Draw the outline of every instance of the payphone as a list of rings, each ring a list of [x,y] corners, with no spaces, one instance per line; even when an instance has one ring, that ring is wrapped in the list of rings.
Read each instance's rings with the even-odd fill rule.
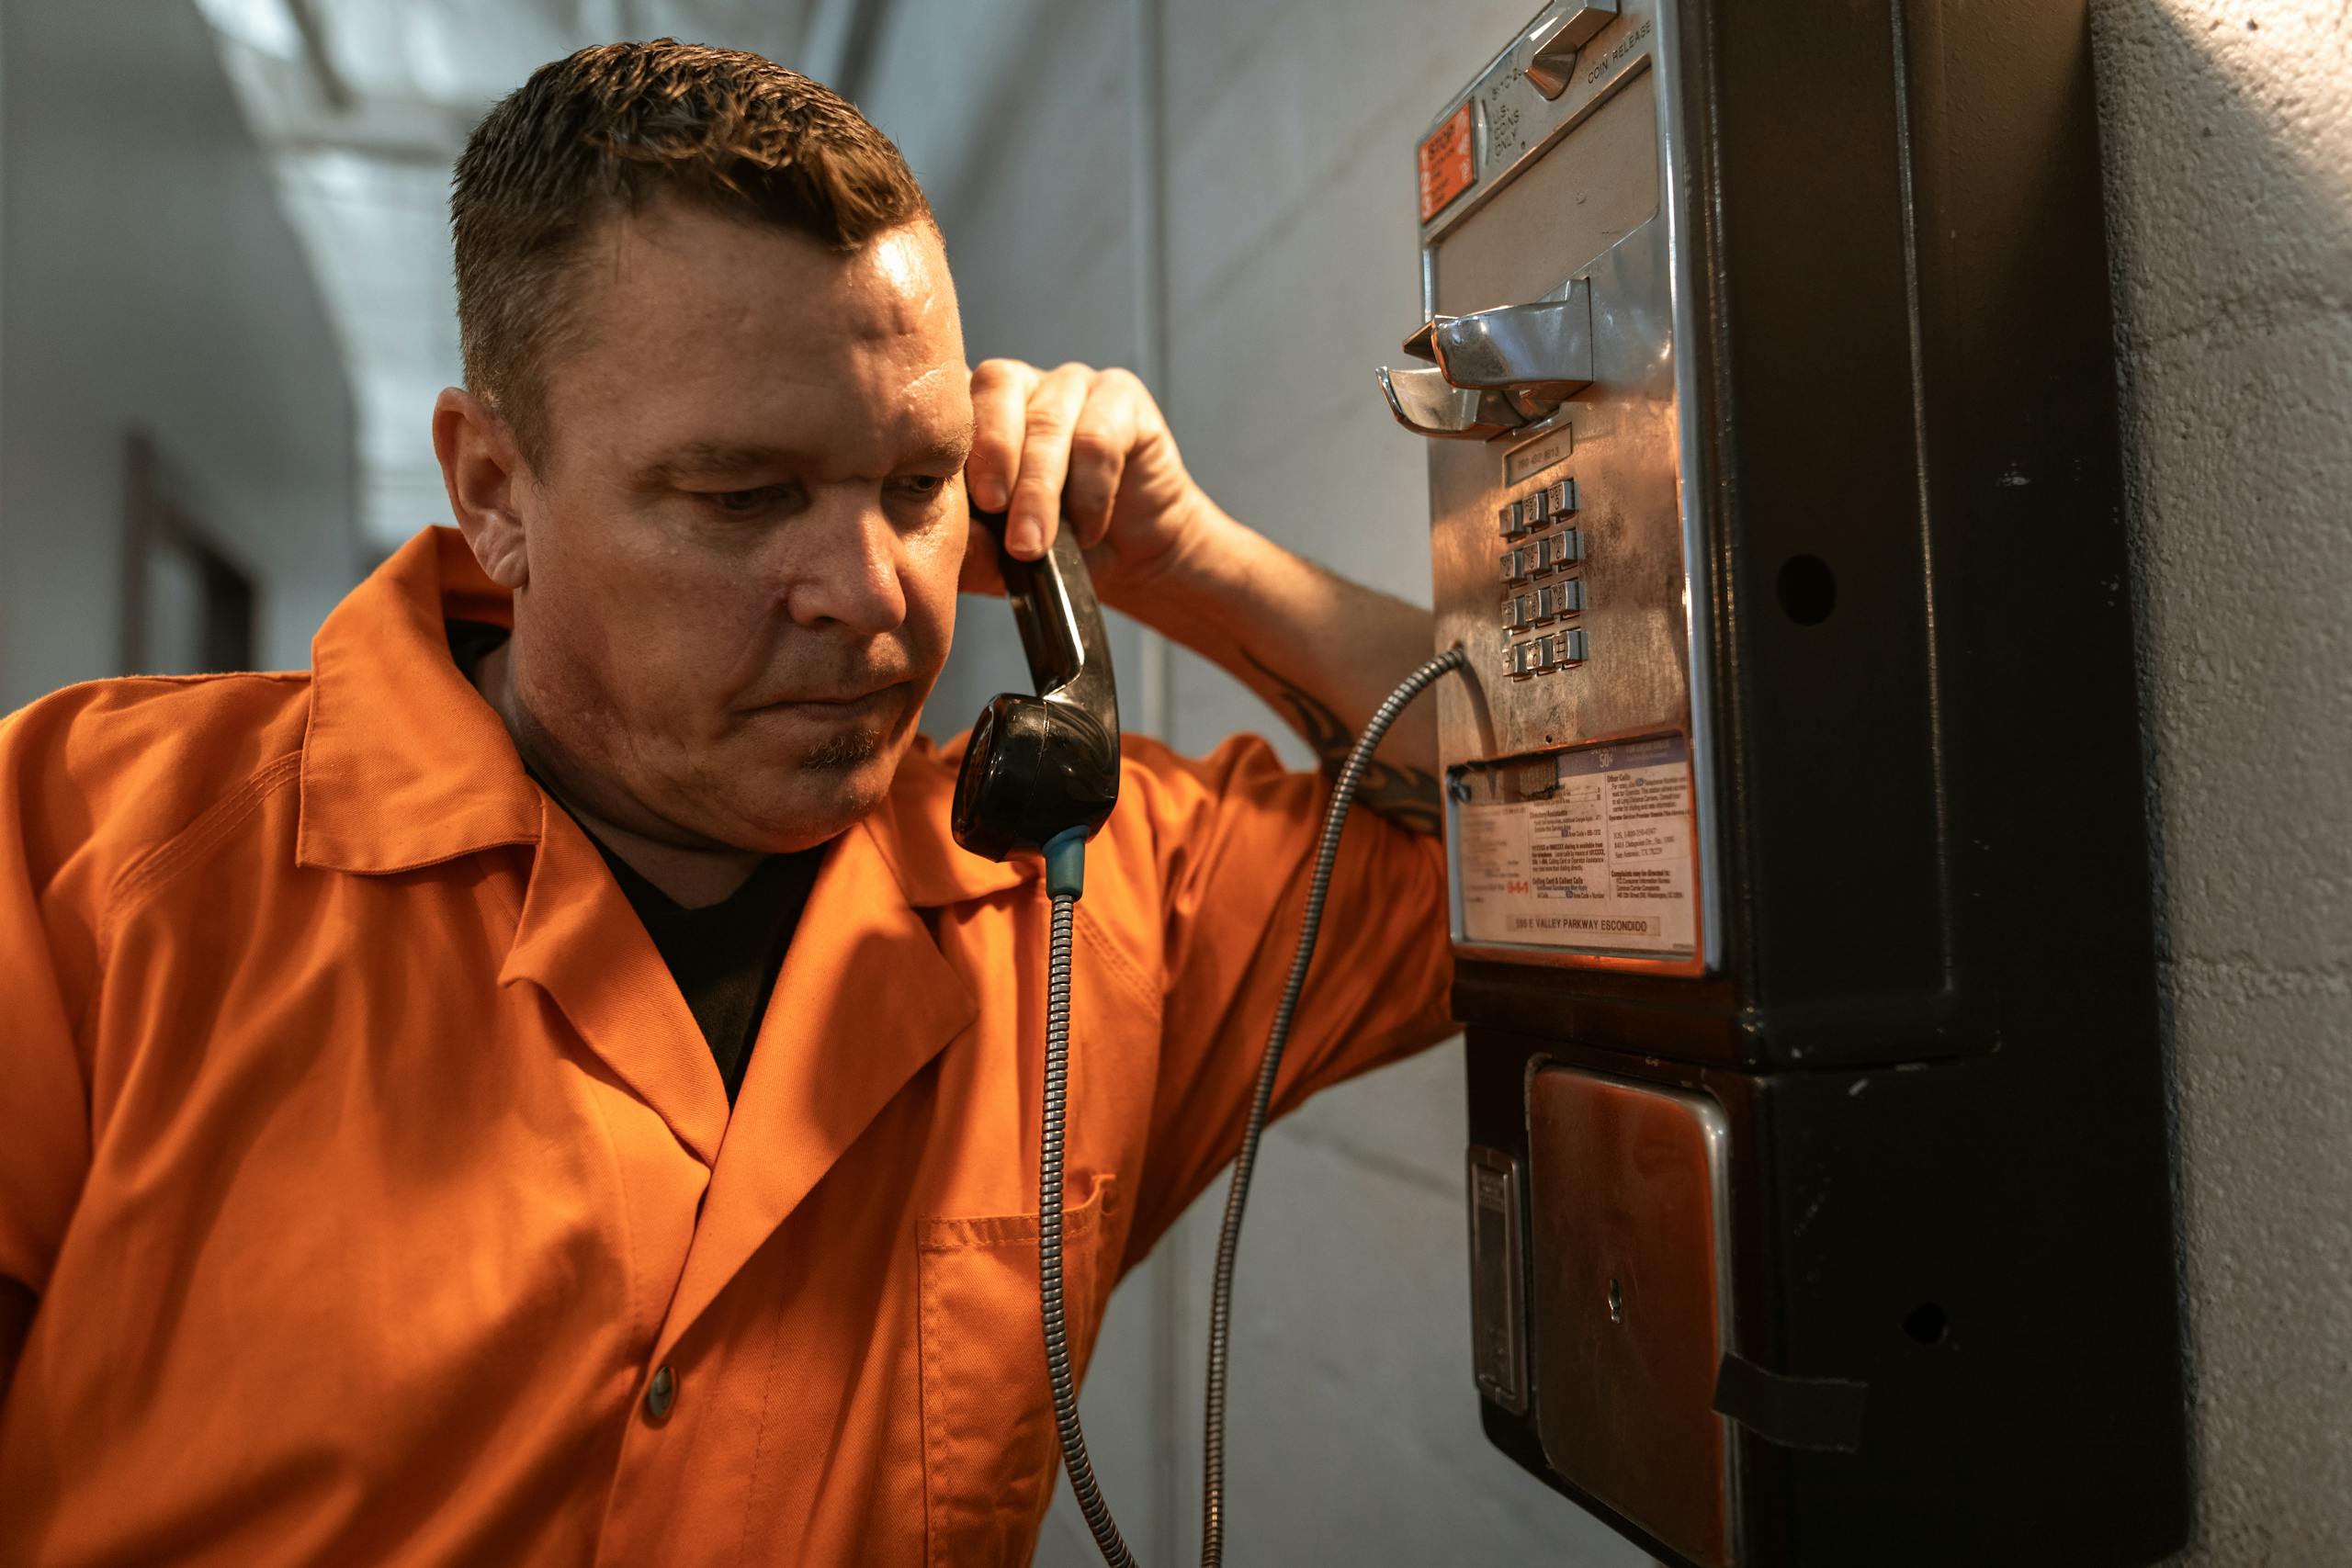
[[[2140,1564],[2186,1536],[2185,1429],[2169,1169],[2095,119],[2081,0],[1555,0],[1440,115],[1418,148],[1423,321],[1378,381],[1398,422],[1427,438],[1440,645],[1461,644],[1467,678],[1439,683],[1459,1014],[1467,1025],[1473,1373],[1487,1437],[1509,1456],[1671,1562],[1731,1565]]]

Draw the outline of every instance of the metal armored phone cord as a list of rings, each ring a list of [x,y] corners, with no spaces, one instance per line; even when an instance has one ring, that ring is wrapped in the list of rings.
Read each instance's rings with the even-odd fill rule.
[[[1063,1181],[1071,963],[1075,905],[1082,888],[1085,830],[1074,829],[1046,844],[1046,885],[1052,900],[1044,1087],[1041,1115],[1039,1262],[1046,1366],[1059,1443],[1075,1497],[1104,1560],[1115,1568],[1130,1568],[1134,1562],[1095,1480],[1080,1422],[1075,1379],[1067,1341],[1063,1275]]]
[[[1415,669],[1378,706],[1353,747],[1335,783],[1310,879],[1299,941],[1266,1045],[1230,1186],[1219,1241],[1213,1291],[1207,1355],[1202,1562],[1204,1568],[1218,1568],[1223,1560],[1225,1437],[1233,1281],[1244,1211],[1283,1055],[1317,941],[1324,905],[1347,817],[1369,760],[1398,715],[1442,675],[1464,667],[1466,655],[1458,644]]]
[[[1207,1568],[1222,1565],[1224,1513],[1224,1448],[1232,1291],[1240,1228],[1280,1064],[1314,952],[1342,829],[1368,761],[1399,713],[1441,676],[1464,666],[1466,657],[1458,644],[1419,667],[1378,706],[1352,749],[1334,785],[1312,871],[1299,941],[1266,1045],[1228,1193],[1216,1267],[1208,1347],[1202,1563]],[[1094,1476],[1080,1427],[1067,1341],[1063,1295],[1062,1191],[1071,949],[1075,903],[1082,886],[1084,834],[1073,831],[1046,845],[1046,883],[1052,900],[1046,1046],[1040,1154],[1040,1268],[1047,1368],[1060,1445],[1076,1497],[1102,1557],[1115,1568],[1130,1568],[1136,1561],[1123,1540]]]

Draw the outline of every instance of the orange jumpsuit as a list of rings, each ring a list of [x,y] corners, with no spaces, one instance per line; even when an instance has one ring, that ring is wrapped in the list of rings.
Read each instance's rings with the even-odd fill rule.
[[[1057,1466],[1035,1301],[1035,1170],[1048,909],[1035,868],[967,856],[946,831],[954,755],[911,752],[885,804],[834,843],[796,933],[733,1110],[690,1010],[591,842],[528,778],[500,721],[451,662],[444,618],[509,622],[512,608],[450,530],[426,531],[352,593],[322,626],[310,672],[98,682],[49,696],[0,723],[0,1269],[40,1300],[0,1415],[0,1563],[674,1564],[1026,1562]],[[1118,809],[1092,848],[1077,927],[1067,1265],[1072,1344],[1091,1348],[1110,1289],[1232,1156],[1292,943],[1325,788],[1244,739],[1197,762],[1131,737]],[[1358,811],[1347,830],[1318,963],[1285,1066],[1279,1106],[1449,1032],[1441,847]]]

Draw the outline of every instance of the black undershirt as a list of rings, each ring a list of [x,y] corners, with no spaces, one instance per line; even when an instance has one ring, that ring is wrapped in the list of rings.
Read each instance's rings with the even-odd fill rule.
[[[763,859],[736,892],[716,905],[684,908],[655,886],[581,823],[647,931],[702,1032],[720,1072],[730,1106],[737,1097],[758,1030],[821,861],[823,848]],[[453,659],[470,682],[481,659],[508,637],[507,629],[484,623],[451,620],[446,624]]]

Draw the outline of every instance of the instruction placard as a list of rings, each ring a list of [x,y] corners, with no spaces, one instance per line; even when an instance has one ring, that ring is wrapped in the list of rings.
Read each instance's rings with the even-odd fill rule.
[[[1555,785],[1514,799],[1463,802],[1455,807],[1453,855],[1464,941],[1679,957],[1694,954],[1696,921],[1690,762],[1686,739],[1672,736],[1585,747],[1558,755]]]
[[[1427,223],[1476,182],[1473,103],[1465,101],[1420,143],[1418,152],[1421,221]]]

